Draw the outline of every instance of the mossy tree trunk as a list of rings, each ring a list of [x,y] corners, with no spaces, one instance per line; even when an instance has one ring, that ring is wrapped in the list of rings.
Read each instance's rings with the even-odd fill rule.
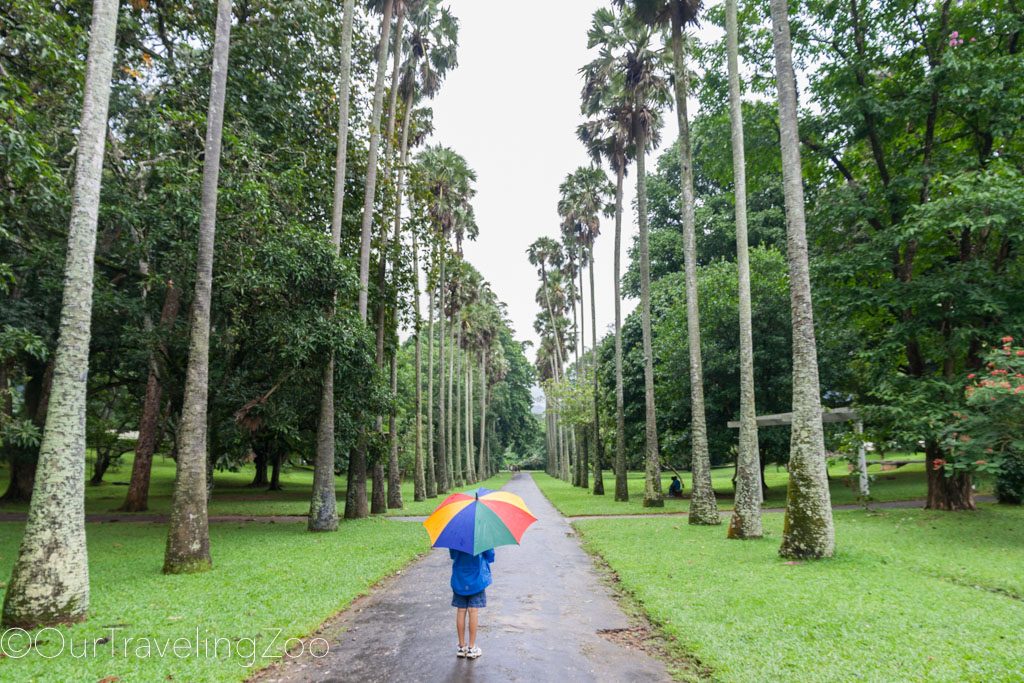
[[[335,397],[334,384],[335,362],[332,350],[323,371],[320,412],[318,422],[313,485],[308,523],[309,531],[331,531],[337,529],[338,521],[335,482]],[[343,217],[351,88],[351,61],[354,12],[354,0],[345,0],[342,31],[339,95],[339,112],[333,194],[331,229],[332,246],[336,256],[340,255],[340,245]]]
[[[614,256],[614,291],[615,397],[616,414],[615,470],[615,501],[627,502],[629,498],[625,445],[625,429],[623,375],[623,351],[621,309],[621,245],[623,206],[623,196],[625,168],[617,166],[616,173]]]
[[[207,431],[208,427],[207,412],[209,372],[209,347],[213,262],[221,143],[232,15],[230,0],[218,0],[202,186],[202,201],[195,291],[192,306],[189,356],[179,437],[179,451],[163,572],[168,573],[187,573],[205,571],[212,567],[207,516]]]
[[[740,80],[738,64],[738,33],[737,0],[726,0],[726,22],[732,153],[734,182],[740,341],[740,416],[739,447],[737,455],[734,511],[728,529],[728,538],[745,539],[761,538],[763,534],[761,514],[762,496],[758,435],[755,405],[750,273],[747,227],[745,157]]]
[[[799,145],[796,86],[786,0],[770,0],[777,83],[784,194],[787,222],[787,255],[789,268],[793,335],[793,414],[786,515],[780,555],[791,558],[813,558],[830,557],[834,551],[834,531],[825,453],[805,221],[801,162]]]
[[[28,519],[3,605],[3,626],[26,628],[85,620],[89,605],[89,585],[84,512],[85,416],[96,236],[118,8],[117,0],[94,0],[93,7],[65,267],[64,287],[51,395],[40,449]]]

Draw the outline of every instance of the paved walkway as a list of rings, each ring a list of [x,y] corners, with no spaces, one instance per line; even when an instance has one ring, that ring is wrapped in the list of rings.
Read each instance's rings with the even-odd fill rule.
[[[590,557],[583,551],[570,525],[543,496],[530,476],[520,472],[504,488],[523,497],[538,520],[525,534],[523,545],[497,548],[493,585],[488,590],[488,607],[482,611],[478,644],[485,654],[476,661],[455,658],[454,609],[450,607],[450,562],[447,550],[434,550],[367,597],[359,601],[317,634],[332,643],[328,656],[318,659],[307,655],[257,676],[258,682],[337,681],[401,683],[407,681],[526,681],[537,683],[548,681],[669,681],[663,664],[644,652],[612,641],[598,631],[629,628],[630,624],[595,571]]]

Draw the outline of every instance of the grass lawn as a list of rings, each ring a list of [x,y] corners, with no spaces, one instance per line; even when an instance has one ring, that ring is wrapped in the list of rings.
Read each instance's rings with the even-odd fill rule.
[[[716,681],[761,683],[765,681],[1024,681],[1024,509],[985,504],[976,513],[945,513],[920,510],[846,511],[836,513],[838,552],[833,560],[788,564],[777,557],[783,517],[779,513],[765,514],[766,539],[746,542],[726,540],[724,527],[691,527],[682,520],[662,517],[576,521],[587,548],[603,557],[620,577],[620,585],[671,639],[670,648],[678,658],[697,657]]]
[[[0,658],[0,681],[240,681],[275,660],[262,655],[281,656],[286,638],[305,636],[381,578],[397,570],[428,547],[428,540],[420,525],[373,519],[343,523],[338,533],[308,534],[303,524],[217,524],[210,526],[214,571],[198,575],[166,576],[160,573],[167,530],[164,524],[89,524],[87,529],[92,591],[89,621],[59,631],[80,656],[86,643],[98,642],[95,656],[74,658],[66,654],[44,660],[59,651],[62,637],[53,631],[41,631],[41,652],[16,659],[9,654],[23,642],[9,636],[5,644],[9,656]],[[6,581],[15,558],[23,524],[3,522],[0,526],[0,575]],[[176,638],[188,638],[194,643],[183,658],[166,651]],[[146,637],[152,639],[149,657],[137,649]],[[200,647],[198,656],[194,645],[198,627]],[[111,637],[111,628],[118,629],[109,643],[99,640]],[[157,645],[164,650],[163,658],[157,654]]]
[[[546,496],[563,514],[569,516],[684,512],[688,510],[691,485],[689,472],[682,472],[685,487],[683,499],[666,498],[663,508],[644,508],[642,504],[644,485],[644,472],[628,472],[630,500],[624,503],[614,501],[614,473],[607,470],[604,474],[605,496],[598,496],[541,472],[532,472],[533,478]],[[923,463],[904,466],[898,470],[883,472],[877,464],[870,467],[872,499],[877,502],[922,499],[926,496],[926,480]],[[849,474],[845,462],[830,466],[832,504],[853,504],[858,502],[857,479]],[[765,507],[785,507],[788,474],[784,468],[769,466],[765,472],[765,479],[769,489],[765,499]],[[720,509],[732,509],[733,488],[731,480],[734,468],[712,469],[712,478]],[[662,475],[662,490],[667,493],[672,471],[664,471]],[[990,487],[986,481],[978,481],[979,493],[987,493]]]
[[[214,490],[209,506],[209,515],[250,515],[254,516],[303,515],[308,514],[313,478],[312,468],[284,468],[281,477],[282,491],[267,491],[265,487],[249,488],[255,473],[253,465],[246,465],[236,472],[218,471],[214,472]],[[88,513],[101,513],[113,511],[123,503],[131,473],[133,454],[126,454],[118,465],[108,470],[103,484],[95,486],[86,483],[86,509]],[[175,473],[175,463],[171,459],[157,456],[154,460],[151,478],[149,502],[149,513],[169,513]],[[407,480],[402,483],[404,510],[389,510],[389,515],[418,515],[429,514],[443,498],[429,499],[419,503],[413,502],[413,481]],[[510,473],[501,473],[480,484],[489,488],[500,488],[510,478]],[[336,483],[340,514],[344,508],[346,481],[344,477],[336,477]],[[0,491],[6,489],[10,471],[4,466],[0,471]],[[28,511],[28,504],[14,505],[2,504],[0,510]],[[87,475],[91,475],[91,462],[87,468]],[[368,492],[372,490],[372,482],[368,482]]]

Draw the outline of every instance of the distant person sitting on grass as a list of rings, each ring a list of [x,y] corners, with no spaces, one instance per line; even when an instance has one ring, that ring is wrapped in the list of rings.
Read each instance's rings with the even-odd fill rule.
[[[671,476],[671,483],[669,487],[668,492],[669,497],[676,498],[682,498],[682,484],[677,476]]]
[[[458,637],[457,657],[475,659],[481,656],[482,652],[476,645],[479,609],[486,607],[486,587],[492,583],[490,565],[495,559],[494,549],[487,550],[475,556],[458,550],[450,549],[450,556],[453,561],[451,583],[453,591],[452,606],[456,608],[456,626]],[[465,637],[467,614],[469,623],[469,633],[468,644]]]

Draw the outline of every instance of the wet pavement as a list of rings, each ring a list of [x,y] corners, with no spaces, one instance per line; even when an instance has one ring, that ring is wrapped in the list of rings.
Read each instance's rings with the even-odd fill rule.
[[[643,651],[612,641],[598,631],[630,628],[630,623],[594,569],[591,559],[581,548],[572,527],[543,496],[529,474],[519,473],[503,488],[521,496],[538,520],[525,534],[522,546],[498,547],[493,567],[494,583],[487,590],[489,606],[481,611],[478,644],[484,655],[478,660],[465,660],[454,656],[457,643],[449,582],[451,565],[447,550],[434,550],[328,624],[317,635],[330,641],[329,654],[318,659],[307,654],[256,676],[261,683],[307,681],[344,682],[527,681],[538,683],[549,681],[670,681],[663,664]]]

